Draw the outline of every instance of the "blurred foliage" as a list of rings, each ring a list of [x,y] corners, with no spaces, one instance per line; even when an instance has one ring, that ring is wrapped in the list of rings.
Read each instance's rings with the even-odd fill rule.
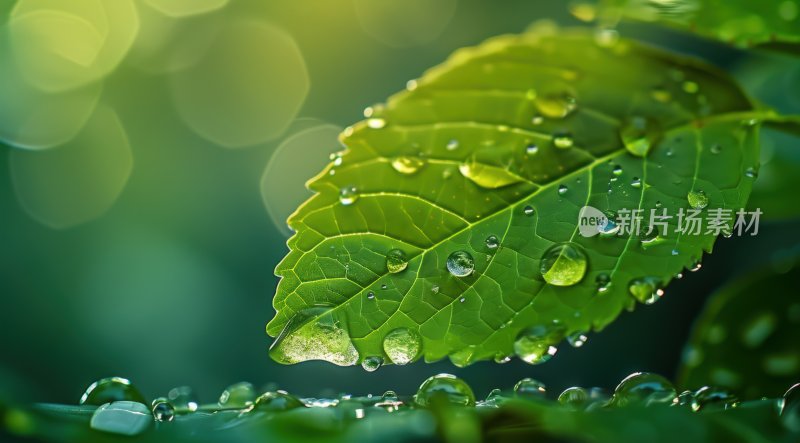
[[[800,277],[800,269],[794,257],[789,256],[770,267],[734,280],[709,299],[708,304],[698,319],[690,340],[687,345],[678,379],[680,385],[694,389],[706,385],[718,386],[735,393],[741,398],[756,399],[765,396],[777,396],[784,392],[787,386],[800,380],[800,355],[797,344],[800,339],[800,300],[789,290]]]
[[[779,0],[760,2],[745,0],[602,0],[601,4],[605,9],[606,19],[618,19],[622,17],[650,22],[663,23],[743,47],[759,46],[800,53],[800,3],[796,0]]]

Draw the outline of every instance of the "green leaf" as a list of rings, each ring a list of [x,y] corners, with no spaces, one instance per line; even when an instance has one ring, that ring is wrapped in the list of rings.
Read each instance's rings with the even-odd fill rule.
[[[794,288],[800,280],[800,266],[792,259],[785,263],[777,263],[772,267],[760,270],[730,283],[711,298],[698,320],[686,349],[679,377],[680,384],[687,388],[696,388],[705,385],[712,385],[725,388],[745,398],[759,398],[763,396],[779,396],[790,386],[800,380],[800,350],[797,345],[800,340],[800,296],[788,288]]]
[[[308,184],[316,193],[288,221],[296,233],[288,242],[290,250],[275,272],[282,277],[273,301],[277,313],[266,329],[276,340],[271,349],[272,358],[285,364],[320,358],[343,366],[376,359],[402,364],[421,357],[430,362],[449,356],[456,365],[512,355],[518,335],[517,351],[529,362],[545,361],[557,343],[571,333],[602,329],[623,310],[636,305],[629,286],[643,299],[657,299],[662,286],[712,248],[716,235],[676,235],[674,217],[667,236],[651,238],[632,235],[582,237],[577,228],[579,209],[588,204],[610,215],[622,209],[666,209],[671,215],[689,207],[688,193],[708,199],[708,208],[741,209],[753,184],[746,171],[758,164],[758,118],[762,115],[727,76],[700,62],[623,40],[600,47],[589,33],[562,31],[555,35],[542,32],[496,37],[477,47],[461,50],[383,105],[367,111],[370,118],[346,130],[341,139],[348,149]]]
[[[704,36],[741,47],[757,46],[800,54],[800,0],[772,0],[768,1],[732,0],[600,0],[607,20],[613,20],[620,17],[647,22],[658,22],[680,29],[692,31]]]

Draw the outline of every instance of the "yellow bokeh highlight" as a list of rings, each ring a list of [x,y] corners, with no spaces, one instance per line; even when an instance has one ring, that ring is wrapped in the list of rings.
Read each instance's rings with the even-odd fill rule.
[[[228,4],[229,0],[142,0],[143,2],[167,16],[174,17],[183,17],[211,12],[222,8]]]
[[[31,85],[20,70],[9,46],[8,28],[0,26],[0,141],[15,147],[35,150],[48,148],[62,144],[73,138],[81,129],[94,111],[103,86],[97,82],[78,89],[57,93],[48,93]]]
[[[138,16],[133,0],[102,1],[98,0],[19,0],[11,12],[8,23],[11,46],[19,68],[28,82],[44,91],[57,92],[76,88],[101,79],[113,71],[123,59],[133,43],[139,28]]]
[[[11,149],[9,156],[10,171],[15,192],[22,206],[29,215],[44,225],[57,229],[70,228],[98,217],[109,209],[123,190],[132,170],[133,158],[126,133],[115,112],[108,107],[99,106],[81,133],[68,143],[46,151],[30,151]]]
[[[457,7],[457,0],[405,0],[401,1],[385,0],[353,0],[358,20],[363,30],[374,39],[390,47],[410,47],[419,46],[430,43],[439,37],[453,18]]]
[[[241,20],[229,24],[220,31],[204,58],[189,68],[173,73],[170,78],[172,97],[178,112],[187,125],[199,135],[221,146],[231,148],[251,146],[276,138],[284,132],[300,110],[309,90],[309,79],[305,62],[299,48],[291,36],[281,29],[264,22]]]

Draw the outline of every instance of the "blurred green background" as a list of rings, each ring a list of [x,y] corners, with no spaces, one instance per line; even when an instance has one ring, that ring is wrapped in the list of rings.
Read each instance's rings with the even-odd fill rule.
[[[481,397],[494,387],[508,388],[521,377],[539,378],[556,392],[570,385],[613,387],[625,375],[642,369],[673,377],[693,320],[708,295],[730,277],[797,252],[800,224],[787,221],[762,222],[760,237],[721,239],[714,255],[705,258],[703,269],[671,284],[662,302],[627,313],[602,333],[592,333],[583,349],[565,347],[546,365],[530,366],[516,360],[502,366],[486,362],[459,370],[447,362],[383,368],[375,373],[316,362],[284,367],[268,359],[265,325],[272,315],[271,300],[277,281],[271,271],[286,252],[286,217],[308,194],[302,183],[320,170],[339,146],[335,134],[362,117],[363,108],[385,99],[456,49],[502,33],[522,32],[534,21],[547,18],[565,26],[578,25],[563,1],[413,0],[0,0],[0,290],[0,368],[28,387],[32,400],[76,403],[85,387],[98,378],[114,375],[130,378],[149,398],[178,385],[192,385],[203,401],[215,400],[225,386],[244,379],[259,385],[273,384],[301,396],[378,393],[390,388],[408,394],[428,376],[445,370],[465,378]],[[703,55],[739,75],[753,93],[790,113],[800,105],[797,64],[777,55],[745,56],[738,51],[669,32],[628,25],[620,32],[685,52]],[[770,160],[776,151],[794,143],[793,162],[800,162],[796,140],[768,140],[761,180],[770,187]],[[781,94],[763,93],[763,85],[781,81],[791,86]],[[776,216],[788,204],[776,202]]]

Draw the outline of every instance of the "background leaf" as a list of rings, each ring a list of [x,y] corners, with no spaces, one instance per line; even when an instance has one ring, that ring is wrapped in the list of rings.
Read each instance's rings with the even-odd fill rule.
[[[741,47],[758,46],[796,53],[800,53],[800,4],[797,0],[779,0],[763,2],[757,2],[746,0],[667,0],[663,1],[641,0],[603,0],[601,3],[610,19],[621,17],[649,22],[658,22],[674,27],[695,32],[699,34]]]
[[[627,236],[585,238],[577,234],[578,210],[588,204],[610,214],[621,209],[666,209],[672,214],[689,207],[688,193],[704,191],[710,208],[741,208],[750,192],[752,178],[745,172],[757,164],[757,116],[746,97],[726,76],[706,65],[622,40],[599,46],[590,35],[580,32],[549,33],[541,30],[522,35],[497,37],[476,48],[462,49],[383,105],[366,110],[367,120],[345,131],[341,140],[349,148],[308,185],[317,193],[288,220],[297,234],[289,240],[290,252],[275,271],[282,277],[273,301],[277,313],[266,329],[271,336],[279,336],[270,353],[283,364],[318,358],[346,366],[366,359],[387,359],[402,365],[422,355],[429,362],[448,356],[458,365],[512,355],[515,340],[526,327],[524,348],[537,354],[528,361],[541,361],[566,334],[602,329],[624,309],[636,305],[628,286],[644,278],[649,284],[635,287],[658,299],[658,289],[684,268],[691,267],[711,248],[716,235],[683,236],[674,234],[675,218],[666,238]],[[565,241],[588,256],[588,271],[581,272],[566,254],[556,254],[556,270],[577,273],[579,283],[561,287],[545,283],[541,270],[543,254]],[[643,149],[652,151],[644,158],[627,152]]]
[[[679,377],[679,385],[691,389],[707,385],[722,387],[749,399],[780,395],[800,378],[800,352],[797,345],[800,335],[800,298],[797,293],[785,290],[796,284],[800,275],[800,269],[794,257],[779,260],[769,268],[762,269],[731,282],[711,298],[698,320],[686,349]]]

